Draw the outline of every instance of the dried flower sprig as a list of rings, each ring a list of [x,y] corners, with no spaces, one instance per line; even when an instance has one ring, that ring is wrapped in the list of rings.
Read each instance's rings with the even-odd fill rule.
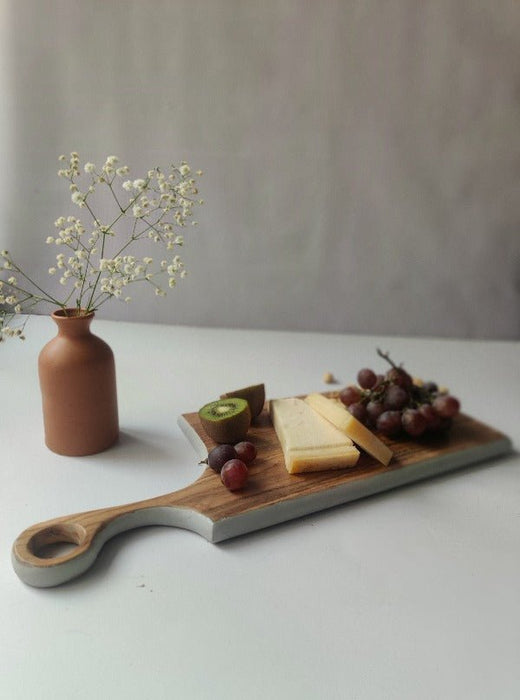
[[[55,221],[55,233],[46,237],[46,244],[60,247],[55,264],[48,269],[49,274],[59,276],[59,282],[65,289],[64,296],[59,299],[26,275],[7,250],[0,251],[0,338],[16,336],[22,338],[25,322],[16,329],[11,323],[16,315],[29,313],[42,303],[64,309],[72,307],[83,314],[94,311],[113,298],[128,302],[127,288],[134,283],[148,284],[157,296],[166,296],[166,289],[175,287],[178,279],[186,277],[186,270],[177,249],[184,244],[183,230],[189,222],[193,226],[198,223],[192,219],[196,207],[203,204],[194,175],[202,176],[201,170],[194,174],[185,160],[165,171],[158,167],[148,171],[144,178],[129,179],[130,168],[120,165],[117,156],[108,156],[101,168],[88,161],[81,169],[79,154],[72,152],[69,158],[59,156],[64,165],[57,174],[68,181],[71,201],[85,213],[86,222],[73,215],[61,216]],[[103,211],[109,211],[104,224],[95,212],[95,201],[102,196]],[[139,257],[146,241],[158,250],[158,255]]]

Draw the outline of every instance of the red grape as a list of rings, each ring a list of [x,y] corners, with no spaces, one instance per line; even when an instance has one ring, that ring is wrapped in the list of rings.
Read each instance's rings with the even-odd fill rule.
[[[220,472],[225,463],[230,460],[238,457],[236,450],[231,444],[221,444],[209,451],[207,462],[210,467],[217,472]]]
[[[452,418],[459,412],[460,404],[456,398],[448,394],[441,394],[434,399],[432,404],[434,409],[441,418]]]
[[[397,435],[401,430],[402,425],[401,422],[401,412],[397,410],[387,410],[382,413],[377,420],[376,426],[378,430],[385,435],[390,436]]]
[[[359,401],[361,397],[361,390],[357,387],[352,385],[346,387],[340,392],[339,397],[342,402],[347,406],[351,404]]]
[[[231,491],[241,490],[247,482],[248,474],[248,469],[245,463],[239,459],[231,459],[224,464],[220,473],[222,483]]]
[[[386,373],[386,379],[392,383],[401,387],[404,389],[409,389],[412,387],[413,383],[412,377],[403,369],[399,367],[393,367]]]
[[[367,403],[366,408],[367,414],[370,420],[374,423],[376,422],[378,418],[384,411],[384,407],[382,403],[374,400],[371,400]]]
[[[426,422],[426,429],[430,431],[434,431],[438,430],[441,424],[441,420],[440,416],[436,413],[431,404],[421,404],[418,409],[424,418]]]
[[[243,441],[236,444],[234,448],[236,452],[236,456],[241,460],[247,465],[251,463],[257,456],[257,452],[256,448],[254,444],[248,441]]]
[[[406,409],[403,411],[401,420],[403,428],[407,434],[413,437],[418,437],[425,431],[427,423],[425,418],[418,409]]]
[[[348,411],[358,420],[363,423],[367,420],[367,411],[365,405],[359,402],[353,402],[348,407]]]
[[[364,389],[372,389],[377,381],[377,376],[372,370],[368,368],[364,368],[359,371],[357,375],[357,380],[359,385]]]
[[[385,408],[389,410],[400,410],[409,402],[409,395],[407,391],[399,385],[392,384],[385,390],[384,401]]]

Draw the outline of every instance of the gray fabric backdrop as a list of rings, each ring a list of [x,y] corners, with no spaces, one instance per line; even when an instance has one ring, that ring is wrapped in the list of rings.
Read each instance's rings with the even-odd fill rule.
[[[164,300],[133,292],[133,303],[105,305],[99,316],[198,325],[469,337],[520,338],[520,2],[501,0],[1,0],[0,198],[0,244],[43,279],[57,252],[44,244],[57,216],[70,210],[66,184],[56,177],[58,154],[77,150],[84,159],[100,163],[106,155],[117,154],[135,173],[184,158],[204,171],[199,227],[188,231],[184,257],[190,275]]]

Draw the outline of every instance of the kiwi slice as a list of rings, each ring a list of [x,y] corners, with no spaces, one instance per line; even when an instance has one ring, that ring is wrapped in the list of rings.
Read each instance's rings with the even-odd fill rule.
[[[250,408],[252,419],[254,419],[260,414],[263,409],[265,401],[265,387],[263,383],[259,384],[253,385],[225,393],[221,395],[221,399],[225,399],[235,397],[245,399],[248,403]]]
[[[239,397],[232,397],[224,399],[216,400],[205,405],[199,410],[198,414],[203,427],[208,436],[218,443],[224,443],[234,444],[243,440],[246,435],[251,423],[251,412],[247,400]]]

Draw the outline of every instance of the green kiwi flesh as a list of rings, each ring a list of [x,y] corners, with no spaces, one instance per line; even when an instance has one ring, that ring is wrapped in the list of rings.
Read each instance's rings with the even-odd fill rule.
[[[265,401],[265,386],[262,382],[262,384],[253,385],[225,393],[221,395],[221,399],[225,399],[235,397],[245,399],[248,403],[250,408],[252,419],[254,419],[260,414],[263,409]]]
[[[223,444],[235,444],[240,441],[244,440],[251,423],[251,412],[247,400],[239,397],[229,397],[231,398],[222,399],[211,402],[203,406],[198,413],[201,423],[208,436],[212,438],[215,442]]]

